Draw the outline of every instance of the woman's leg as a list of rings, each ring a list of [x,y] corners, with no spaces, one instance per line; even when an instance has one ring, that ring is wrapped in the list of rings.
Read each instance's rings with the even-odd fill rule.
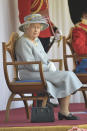
[[[58,99],[60,107],[60,113],[61,113],[67,116],[70,112],[69,113],[69,109],[70,97],[71,95],[68,96],[63,98]]]
[[[59,101],[60,108],[60,112],[58,114],[58,119],[61,120],[65,119],[68,120],[78,120],[79,118],[73,115],[69,112],[69,108],[70,98],[70,94],[69,96],[62,98],[58,99]]]

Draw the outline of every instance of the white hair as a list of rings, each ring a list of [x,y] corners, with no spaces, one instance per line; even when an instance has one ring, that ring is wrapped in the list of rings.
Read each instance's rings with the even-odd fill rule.
[[[23,27],[24,33],[26,33],[26,32],[29,27],[31,23],[27,23],[29,24],[25,24]],[[43,24],[40,23],[41,27],[41,30],[43,28]]]
[[[24,32],[27,32],[25,31],[29,28],[30,24],[25,24],[23,27]]]

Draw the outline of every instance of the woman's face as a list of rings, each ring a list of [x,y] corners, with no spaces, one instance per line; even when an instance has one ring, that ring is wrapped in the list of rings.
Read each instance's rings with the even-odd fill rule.
[[[87,13],[83,13],[83,16],[81,16],[85,19],[87,19]]]
[[[41,24],[39,23],[33,23],[28,26],[30,27],[28,27],[26,32],[28,36],[31,40],[33,40],[37,37],[39,36],[41,29]]]

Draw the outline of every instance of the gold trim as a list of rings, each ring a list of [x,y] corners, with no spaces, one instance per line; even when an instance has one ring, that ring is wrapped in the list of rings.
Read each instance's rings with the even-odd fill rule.
[[[37,19],[37,16],[32,16],[31,18],[27,18],[27,21],[33,20],[31,19],[36,17]]]
[[[74,26],[77,27],[78,27],[82,29],[87,32],[87,29],[84,27],[80,26],[80,25],[82,22],[78,23]]]
[[[31,10],[33,8],[38,4],[39,0],[34,0],[34,1],[31,6]]]
[[[48,8],[48,0],[46,0],[46,3],[47,7],[45,8]]]
[[[40,4],[36,11],[32,12],[34,14],[39,12],[43,4],[43,0],[41,0]]]

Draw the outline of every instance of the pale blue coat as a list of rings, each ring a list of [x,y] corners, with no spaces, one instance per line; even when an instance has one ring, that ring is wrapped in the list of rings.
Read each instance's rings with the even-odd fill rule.
[[[35,46],[32,42],[32,41],[27,38],[23,36],[21,36],[17,41],[16,43],[15,50],[17,61],[42,61],[43,65],[44,76],[46,80],[47,84],[47,91],[55,98],[62,98],[67,96],[79,89],[82,85],[82,84],[75,74],[73,72],[69,71],[60,71],[58,70],[54,72],[50,71],[49,70],[48,66],[49,60],[47,55],[44,50],[40,41],[37,37],[35,40]],[[19,66],[19,76],[21,80],[40,79],[39,70],[39,69],[38,65],[34,65],[28,66],[30,65],[25,66],[21,65],[23,66]]]

